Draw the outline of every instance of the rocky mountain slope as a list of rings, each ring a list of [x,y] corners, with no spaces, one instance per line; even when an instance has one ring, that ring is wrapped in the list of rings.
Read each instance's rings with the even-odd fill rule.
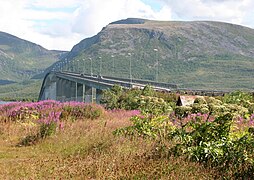
[[[75,46],[66,56],[67,62],[63,65],[65,70],[73,70],[88,73],[90,73],[92,63],[92,70],[94,74],[98,74],[125,77],[129,77],[131,73],[133,78],[138,78],[156,80],[166,82],[176,83],[181,87],[199,89],[253,89],[254,77],[254,29],[232,24],[219,22],[198,21],[188,22],[180,22],[154,21],[131,18],[114,22],[103,28],[101,32],[94,36],[83,40]]]

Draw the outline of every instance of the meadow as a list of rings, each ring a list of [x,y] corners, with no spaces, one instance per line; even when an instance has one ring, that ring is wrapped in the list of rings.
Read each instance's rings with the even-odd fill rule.
[[[254,131],[254,102],[252,94],[236,92],[220,97],[197,97],[193,105],[189,106],[175,106],[178,95],[174,94],[155,92],[149,87],[142,90],[133,89],[128,91],[116,86],[109,90],[105,91],[102,101],[103,105],[90,104],[75,102],[68,102],[62,103],[50,100],[32,103],[26,102],[19,102],[0,105],[0,179],[7,179],[140,179],[253,179]]]

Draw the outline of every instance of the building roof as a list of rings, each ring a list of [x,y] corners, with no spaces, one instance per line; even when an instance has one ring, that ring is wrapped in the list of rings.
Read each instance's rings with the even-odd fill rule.
[[[198,96],[179,96],[177,103],[178,106],[187,106],[192,105],[197,97]]]

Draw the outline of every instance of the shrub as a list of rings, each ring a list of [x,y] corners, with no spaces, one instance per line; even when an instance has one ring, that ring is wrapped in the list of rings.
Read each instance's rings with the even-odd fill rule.
[[[224,103],[231,104],[243,105],[247,102],[246,101],[252,102],[253,100],[253,98],[250,93],[243,92],[239,91],[236,91],[225,95],[222,100],[223,100]]]
[[[213,97],[207,97],[206,101],[208,104],[221,105],[222,104],[222,100],[221,102],[220,100]]]
[[[204,97],[202,96],[197,97],[194,101],[194,103],[201,104],[207,104],[207,103]]]
[[[143,89],[142,91],[142,95],[147,96],[154,96],[155,95],[155,91],[153,89],[150,85],[146,85]]]
[[[144,102],[149,103],[145,109],[150,109],[154,106],[161,106],[164,110],[161,111],[163,112],[167,111],[168,112],[172,111],[172,105],[174,108],[176,101],[177,97],[174,93],[174,95],[166,93],[158,92],[154,91],[151,86],[145,86],[143,90],[135,88],[130,90],[124,90],[117,88],[114,86],[112,89],[104,91],[101,103],[105,104],[107,109],[118,109],[133,110],[138,109],[143,110],[142,106],[144,106]],[[154,108],[156,109],[155,112],[158,108]],[[147,111],[151,112],[150,110]]]
[[[154,116],[148,115],[150,116],[136,115],[138,116],[134,116],[130,119],[133,123],[133,125],[128,127],[123,128],[115,130],[114,133],[116,135],[122,135],[120,134],[129,135],[135,135],[144,137],[148,137],[153,138],[158,140],[159,139],[165,138],[168,134],[169,133],[175,129],[172,122],[169,121],[168,116],[162,116],[164,115],[158,116]]]
[[[193,113],[200,113],[205,114],[209,113],[209,109],[207,104],[204,104],[200,103],[202,104],[195,103],[190,107],[192,108],[191,111]]]
[[[188,116],[188,114],[190,114],[192,110],[192,107],[188,106],[177,106],[175,109],[175,114],[178,118],[182,118]]]

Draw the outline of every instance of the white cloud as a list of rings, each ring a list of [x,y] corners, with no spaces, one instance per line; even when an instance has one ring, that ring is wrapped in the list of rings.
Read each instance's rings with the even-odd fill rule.
[[[77,7],[81,2],[82,4],[83,0],[27,0],[29,1],[28,6],[40,7],[52,9],[56,8]]]
[[[179,1],[169,0],[159,0],[164,3],[164,5],[169,7],[172,9],[172,13],[176,19],[181,20],[208,20],[221,21],[239,24],[247,26],[251,26],[254,24],[247,23],[250,18],[253,19],[253,15],[254,2],[251,0],[183,0]],[[251,13],[252,15],[250,15],[250,11]]]
[[[94,35],[110,22],[130,17],[143,18],[158,20],[211,20],[224,21],[254,27],[253,15],[254,13],[254,0],[165,0],[153,0],[161,4],[162,9],[154,8],[147,4],[145,0],[7,0],[0,0],[0,31],[4,31],[22,38],[39,44],[49,49],[56,49],[69,50],[78,42],[87,37]]]
[[[170,9],[168,8],[164,8],[159,12],[155,12],[150,6],[145,4],[139,0],[110,0],[106,1],[98,0],[90,0],[85,2],[82,7],[77,10],[73,25],[72,27],[74,32],[81,33],[85,35],[92,35],[98,32],[104,26],[113,21],[124,19],[130,17],[142,18],[155,19],[164,19],[170,20],[171,16]],[[167,13],[167,16],[164,15]]]
[[[15,0],[0,0],[0,31],[4,31],[10,33],[19,37],[39,44],[49,49],[57,49],[70,50],[73,46],[84,38],[91,36],[97,33],[110,22],[130,17],[135,17],[153,19],[157,19],[170,20],[171,16],[169,8],[165,7],[159,12],[154,11],[150,6],[145,4],[140,0],[92,0]]]

